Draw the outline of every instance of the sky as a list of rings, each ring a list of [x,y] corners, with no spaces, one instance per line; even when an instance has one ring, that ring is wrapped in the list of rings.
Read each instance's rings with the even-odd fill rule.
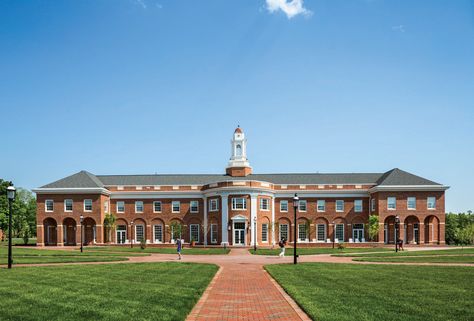
[[[474,7],[474,1],[295,0],[210,0],[206,1],[162,0],[0,0],[0,121],[3,131],[0,147],[0,178],[13,181],[16,186],[33,189],[82,170],[98,174],[224,173],[230,154],[230,140],[237,124],[242,127],[248,139],[248,157],[255,173],[304,172],[384,172],[396,167],[449,186],[446,198],[446,211],[474,210]]]

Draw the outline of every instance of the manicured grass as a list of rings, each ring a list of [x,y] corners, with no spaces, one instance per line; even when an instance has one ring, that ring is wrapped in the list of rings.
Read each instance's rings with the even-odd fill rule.
[[[397,252],[393,251],[381,253],[359,254],[347,254],[339,255],[335,254],[334,256],[340,256],[363,257],[389,257],[412,256],[436,255],[457,255],[470,254],[474,254],[474,248],[472,247],[468,248],[464,248],[464,249],[456,247],[457,248],[442,250],[435,250],[417,251],[409,250],[401,251]]]
[[[474,268],[462,267],[379,265],[331,264],[320,263],[306,263],[295,265],[289,264],[271,265],[264,267],[313,319],[326,321],[363,320],[417,320],[421,321],[430,320],[474,320]]]
[[[21,238],[12,238],[12,244],[15,245],[23,245],[24,247],[24,240]],[[29,238],[28,241],[27,245],[36,245],[36,238]],[[2,241],[0,242],[0,246],[8,246],[8,241],[6,238],[5,241]]]
[[[2,320],[46,320],[50,321],[89,320],[184,320],[218,269],[216,265],[170,262],[172,263],[155,263],[86,265],[43,267],[23,267],[10,270],[0,268],[0,308]]]
[[[297,255],[307,255],[326,254],[330,254],[334,253],[335,254],[347,253],[370,252],[379,252],[392,251],[392,249],[386,248],[350,248],[340,249],[334,248],[336,249],[328,248],[297,248]],[[270,256],[275,255],[279,255],[280,251],[279,247],[274,249],[257,249],[256,254],[253,249],[249,250],[251,254],[263,255]],[[285,251],[285,256],[293,256],[293,248],[287,247]]]
[[[176,254],[177,252],[175,247],[148,247],[142,250],[138,244],[132,248],[128,247],[120,246],[115,246],[93,247],[86,249],[88,250],[95,251],[118,252],[127,252],[150,253],[172,254]],[[193,248],[185,247],[181,250],[183,255],[219,255],[228,254],[231,250],[228,248],[224,250],[224,248]]]
[[[439,255],[437,256],[412,256],[390,257],[362,257],[354,258],[353,261],[378,262],[408,263],[467,263],[474,264],[474,255]]]

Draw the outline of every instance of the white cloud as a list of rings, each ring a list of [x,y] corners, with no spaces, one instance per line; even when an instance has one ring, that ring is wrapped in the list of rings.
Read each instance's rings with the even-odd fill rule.
[[[405,28],[404,25],[398,25],[396,26],[392,26],[392,30],[395,31],[401,32],[403,33],[405,32]]]
[[[267,9],[271,14],[280,10],[284,12],[289,19],[290,19],[298,15],[311,16],[312,12],[304,7],[303,4],[304,0],[266,0]]]
[[[133,2],[137,5],[139,5],[144,9],[148,8],[147,7],[147,5],[144,0],[134,0]]]

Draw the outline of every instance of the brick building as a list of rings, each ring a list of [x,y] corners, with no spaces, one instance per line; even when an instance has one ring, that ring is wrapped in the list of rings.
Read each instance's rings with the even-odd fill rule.
[[[369,215],[378,215],[380,227],[377,243],[393,243],[395,234],[395,216],[400,218],[399,235],[409,244],[445,244],[445,191],[448,187],[397,169],[382,173],[345,173],[327,174],[317,173],[295,174],[253,174],[246,153],[247,141],[242,129],[236,128],[231,143],[231,157],[225,174],[205,175],[96,175],[83,171],[36,189],[37,199],[37,245],[78,245],[81,239],[80,216],[83,216],[83,239],[85,244],[103,244],[105,240],[104,220],[106,213],[113,213],[117,218],[114,230],[110,232],[110,243],[127,244],[144,240],[151,244],[162,244],[171,243],[178,237],[204,245],[219,245],[246,246],[253,245],[255,234],[257,245],[271,245],[283,238],[293,241],[293,197],[296,192],[300,199],[297,211],[297,240],[308,244],[339,242],[362,243],[368,240],[367,226]]]

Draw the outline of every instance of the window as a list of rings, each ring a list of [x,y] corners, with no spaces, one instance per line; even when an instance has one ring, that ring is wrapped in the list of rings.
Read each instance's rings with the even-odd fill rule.
[[[336,200],[336,212],[343,212],[344,210],[344,200]]]
[[[260,201],[260,210],[268,211],[269,209],[269,199],[265,198],[261,198]]]
[[[362,212],[363,210],[363,204],[362,200],[355,200],[354,203],[354,211],[357,212]]]
[[[191,201],[190,204],[190,212],[193,213],[198,213],[199,211],[199,202],[197,201]]]
[[[136,201],[135,204],[135,212],[138,213],[142,213],[143,211],[143,201]]]
[[[73,210],[73,200],[71,199],[65,199],[64,202],[64,211],[67,212],[72,212]]]
[[[336,232],[335,236],[338,241],[344,241],[344,224],[336,224],[335,228]]]
[[[136,225],[135,228],[135,240],[138,244],[139,243],[144,239],[144,225]]]
[[[375,205],[375,199],[371,199],[371,211],[374,212],[375,211],[375,207],[376,203]]]
[[[162,210],[162,205],[161,201],[154,201],[153,204],[153,208],[155,213],[160,213]]]
[[[299,200],[299,211],[302,212],[306,212],[307,206],[307,201],[305,200]]]
[[[317,241],[322,242],[324,242],[326,239],[326,225],[324,224],[317,224]]]
[[[218,199],[210,199],[209,202],[209,211],[218,211]]]
[[[154,243],[163,243],[163,227],[160,223],[160,225],[154,225]]]
[[[172,213],[179,213],[180,211],[180,201],[172,201]]]
[[[117,213],[124,213],[125,207],[124,201],[117,201],[116,205],[116,209]]]
[[[236,156],[238,157],[242,156],[242,148],[240,144],[239,143],[236,147]]]
[[[288,224],[280,224],[279,232],[280,240],[284,239],[287,240],[288,240]]]
[[[244,198],[232,198],[232,210],[245,210],[246,208],[246,199]]]
[[[110,202],[106,201],[104,203],[104,212],[107,213],[109,212],[109,203]]]
[[[436,198],[434,197],[428,197],[427,200],[427,209],[433,210],[436,209]]]
[[[85,199],[84,202],[84,211],[90,212],[91,210],[92,212],[92,200],[90,199]]]
[[[317,203],[317,212],[325,212],[325,200],[318,200]]]
[[[195,241],[197,244],[199,241],[199,224],[190,224],[190,241]]]
[[[52,200],[46,200],[45,203],[45,211],[48,212],[53,212],[54,210],[54,201]]]
[[[298,224],[298,240],[302,242],[308,241],[307,240],[307,228],[306,224]]]
[[[396,198],[394,197],[388,197],[387,200],[387,209],[390,210],[395,210],[396,208]]]
[[[263,242],[267,243],[268,241],[268,224],[264,223],[266,224],[262,224],[262,229],[261,233],[262,233],[261,237],[262,241]]]
[[[218,225],[216,224],[211,224],[211,243],[217,243],[218,233]]]
[[[407,200],[407,209],[410,210],[415,210],[416,208],[416,197],[408,197]]]
[[[280,211],[283,212],[287,212],[288,210],[288,201],[286,200],[281,200],[280,203]]]

